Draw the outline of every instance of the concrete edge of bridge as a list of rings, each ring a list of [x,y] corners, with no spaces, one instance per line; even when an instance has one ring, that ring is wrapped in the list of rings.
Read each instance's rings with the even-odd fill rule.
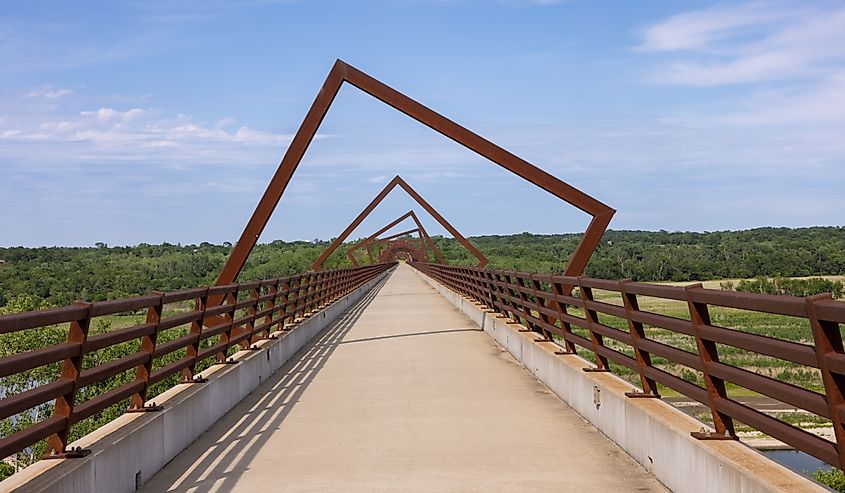
[[[739,493],[788,491],[793,492],[823,492],[828,491],[810,480],[767,458],[757,451],[738,441],[698,440],[690,436],[690,432],[699,430],[704,424],[659,399],[635,399],[624,396],[637,388],[613,374],[583,372],[592,364],[576,355],[554,354],[561,348],[557,344],[533,342],[541,336],[531,332],[520,332],[522,325],[507,323],[482,307],[415,269],[417,274],[483,330],[571,408],[620,447],[669,489],[679,493],[707,493],[712,492]]]
[[[257,342],[258,350],[243,350],[232,356],[239,364],[215,365],[201,373],[209,381],[201,384],[179,384],[153,399],[164,408],[159,412],[126,414],[72,443],[73,447],[79,446],[93,451],[84,458],[40,461],[4,481],[1,491],[66,493],[89,492],[131,492],[150,478],[281,367],[312,339],[329,326],[394,270],[390,269],[283,333],[275,333],[280,337]]]

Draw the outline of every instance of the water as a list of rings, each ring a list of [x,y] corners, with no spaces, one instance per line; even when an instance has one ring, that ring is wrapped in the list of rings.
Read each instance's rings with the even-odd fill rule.
[[[809,477],[818,469],[830,470],[832,466],[803,452],[794,450],[760,450],[765,456],[794,471],[798,473]]]

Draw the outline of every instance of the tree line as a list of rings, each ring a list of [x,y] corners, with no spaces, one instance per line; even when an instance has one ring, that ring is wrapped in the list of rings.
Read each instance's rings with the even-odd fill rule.
[[[693,281],[741,278],[781,278],[801,276],[836,275],[845,273],[845,227],[813,227],[809,228],[761,228],[741,231],[697,232],[607,231],[587,267],[586,275],[611,279],[631,278],[640,281]],[[169,291],[213,283],[231,250],[231,244],[218,245],[207,243],[184,245],[166,243],[158,245],[110,246],[100,243],[93,247],[0,247],[0,308],[14,300],[16,309],[67,304],[77,299],[97,301],[147,293],[156,290]],[[469,238],[490,260],[489,267],[547,273],[560,272],[580,239],[580,234],[540,235],[523,233],[512,235],[481,236]],[[312,262],[330,245],[328,241],[302,241],[286,242],[278,240],[256,246],[239,278],[243,281],[285,276],[309,270]],[[450,264],[474,264],[475,260],[455,239],[435,236],[434,240]],[[326,262],[326,269],[350,265],[343,253],[353,242],[337,250]]]

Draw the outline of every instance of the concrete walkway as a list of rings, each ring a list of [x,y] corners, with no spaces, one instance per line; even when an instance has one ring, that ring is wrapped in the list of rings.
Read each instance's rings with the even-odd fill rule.
[[[142,487],[145,492],[393,491],[558,491],[577,492],[666,491],[650,474],[552,394],[477,327],[418,277],[411,267],[401,264],[391,276],[295,358]]]

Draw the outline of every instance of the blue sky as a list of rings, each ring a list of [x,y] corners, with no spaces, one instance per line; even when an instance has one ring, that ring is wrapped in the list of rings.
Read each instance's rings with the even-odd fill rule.
[[[416,0],[373,2],[246,1],[0,2],[0,246],[219,242],[236,240],[336,57],[341,58],[619,210],[612,229],[720,230],[767,226],[841,225],[845,164],[845,2],[650,2]],[[343,88],[260,241],[334,238],[396,173],[402,176],[464,234],[558,233],[583,231],[588,219],[577,210],[351,88]],[[414,206],[409,199],[396,191],[352,237],[365,236]],[[419,215],[433,235],[445,232],[423,213]]]

